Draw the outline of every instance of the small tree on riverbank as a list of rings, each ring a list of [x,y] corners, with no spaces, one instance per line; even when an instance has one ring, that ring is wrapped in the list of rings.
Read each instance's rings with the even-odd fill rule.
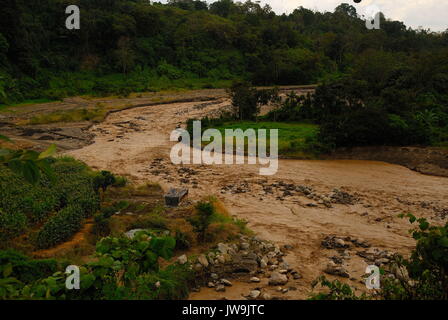
[[[260,112],[260,107],[271,102],[277,102],[279,99],[278,92],[278,88],[266,89],[261,89],[259,90],[253,87],[246,81],[233,82],[229,92],[232,103],[232,112],[235,119],[241,120],[256,120]]]

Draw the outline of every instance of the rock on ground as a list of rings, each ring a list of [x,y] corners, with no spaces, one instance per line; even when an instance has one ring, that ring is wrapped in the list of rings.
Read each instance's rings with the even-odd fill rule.
[[[287,276],[278,272],[273,272],[270,277],[269,280],[269,285],[283,285],[287,283],[288,281],[288,280]]]

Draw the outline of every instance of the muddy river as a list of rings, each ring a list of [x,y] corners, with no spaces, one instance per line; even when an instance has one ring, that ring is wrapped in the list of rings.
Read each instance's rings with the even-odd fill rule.
[[[279,160],[278,171],[274,176],[259,176],[259,165],[173,165],[169,156],[171,148],[175,143],[169,140],[171,130],[184,124],[186,119],[213,115],[229,105],[228,99],[206,102],[177,103],[135,108],[110,114],[105,121],[92,127],[91,132],[95,134],[94,144],[67,153],[82,160],[94,168],[108,170],[127,176],[138,182],[151,181],[160,183],[163,188],[184,186],[189,188],[189,198],[195,200],[208,195],[214,195],[221,199],[232,214],[247,220],[249,227],[261,237],[293,248],[285,260],[303,276],[293,284],[297,290],[291,290],[284,296],[290,299],[302,299],[308,296],[312,280],[319,276],[333,253],[322,248],[321,241],[327,235],[349,236],[367,240],[373,246],[386,250],[407,254],[414,244],[407,231],[411,227],[407,221],[396,216],[400,213],[411,212],[418,216],[428,217],[431,222],[440,223],[446,219],[441,213],[448,205],[448,178],[423,175],[401,166],[381,162],[348,160],[343,161],[329,160],[323,161]],[[316,194],[329,194],[335,189],[342,190],[357,199],[350,204],[334,204],[330,207],[305,195],[286,191],[289,184],[308,186]],[[191,299],[241,298],[241,293],[246,293],[252,285],[245,283],[237,283],[223,294],[207,288],[191,295]],[[347,281],[356,287],[363,287],[361,278],[367,265],[363,259],[354,255],[347,259],[346,267],[351,276]]]

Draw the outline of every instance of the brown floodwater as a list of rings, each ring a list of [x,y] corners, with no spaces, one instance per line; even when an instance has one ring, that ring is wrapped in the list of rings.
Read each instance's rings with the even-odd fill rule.
[[[189,198],[196,199],[213,194],[222,200],[231,213],[248,221],[248,226],[261,237],[282,244],[291,244],[293,248],[285,260],[304,277],[292,283],[297,289],[282,296],[292,299],[302,299],[308,296],[312,280],[321,274],[332,253],[320,246],[321,240],[327,235],[333,234],[361,238],[366,240],[376,247],[406,254],[412,249],[414,242],[406,231],[411,227],[407,221],[396,216],[400,213],[411,212],[418,216],[428,217],[433,223],[442,223],[444,219],[437,217],[434,207],[448,208],[448,178],[423,175],[401,166],[381,162],[349,160],[279,160],[278,172],[270,177],[258,175],[259,165],[183,165],[195,171],[186,177],[184,172],[179,172],[180,165],[172,164],[169,157],[171,147],[176,143],[168,141],[171,131],[188,119],[216,115],[221,109],[229,107],[229,101],[225,99],[208,103],[177,103],[131,109],[111,114],[103,123],[95,125],[89,130],[96,135],[93,144],[67,153],[96,168],[108,170],[131,177],[134,181],[141,182],[149,181],[158,182],[164,187],[184,185],[189,188]],[[331,209],[324,206],[311,207],[307,205],[314,201],[302,196],[284,196],[280,193],[264,193],[263,186],[281,181],[294,184],[311,186],[317,193],[325,194],[337,188],[358,196],[359,200],[355,205],[335,204]],[[254,286],[243,282],[236,282],[226,293],[218,293],[208,287],[190,295],[191,299],[239,298]],[[367,264],[355,254],[349,260],[346,266],[353,278],[351,284],[362,289],[364,285],[359,282]],[[227,189],[242,185],[245,192],[236,194]]]

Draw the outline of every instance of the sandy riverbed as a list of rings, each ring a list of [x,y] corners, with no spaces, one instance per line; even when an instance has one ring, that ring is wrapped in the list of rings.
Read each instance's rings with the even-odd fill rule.
[[[185,170],[170,162],[169,153],[174,142],[169,141],[170,132],[190,118],[213,115],[229,105],[228,99],[216,101],[166,104],[132,109],[110,114],[103,123],[94,126],[89,130],[96,135],[93,144],[67,153],[96,168],[130,176],[138,182],[151,181],[158,182],[164,187],[184,185],[190,189],[189,198],[196,199],[209,195],[217,195],[232,213],[249,221],[249,227],[262,237],[282,244],[289,244],[294,247],[286,259],[304,278],[290,283],[298,289],[283,295],[291,299],[303,299],[309,295],[311,281],[321,274],[333,251],[321,248],[320,243],[325,236],[331,234],[361,238],[370,242],[375,247],[405,254],[411,250],[414,242],[406,231],[411,227],[406,220],[397,218],[398,213],[409,212],[429,218],[432,222],[441,223],[444,219],[437,216],[437,208],[448,208],[448,178],[423,175],[401,166],[380,162],[351,160],[341,161],[332,160],[324,161],[279,160],[279,171],[273,176],[258,176],[259,165],[186,165],[194,171]],[[301,195],[284,195],[281,191],[266,192],[262,186],[280,183],[311,186],[318,193],[329,193],[336,187],[358,197],[359,201],[352,205],[336,204],[331,208],[320,205],[310,208],[309,203],[315,202]],[[218,293],[208,288],[191,295],[191,299],[239,298],[254,285],[238,282],[225,293]],[[354,286],[363,287],[360,281],[367,263],[354,254],[345,264],[353,279],[348,281]]]

